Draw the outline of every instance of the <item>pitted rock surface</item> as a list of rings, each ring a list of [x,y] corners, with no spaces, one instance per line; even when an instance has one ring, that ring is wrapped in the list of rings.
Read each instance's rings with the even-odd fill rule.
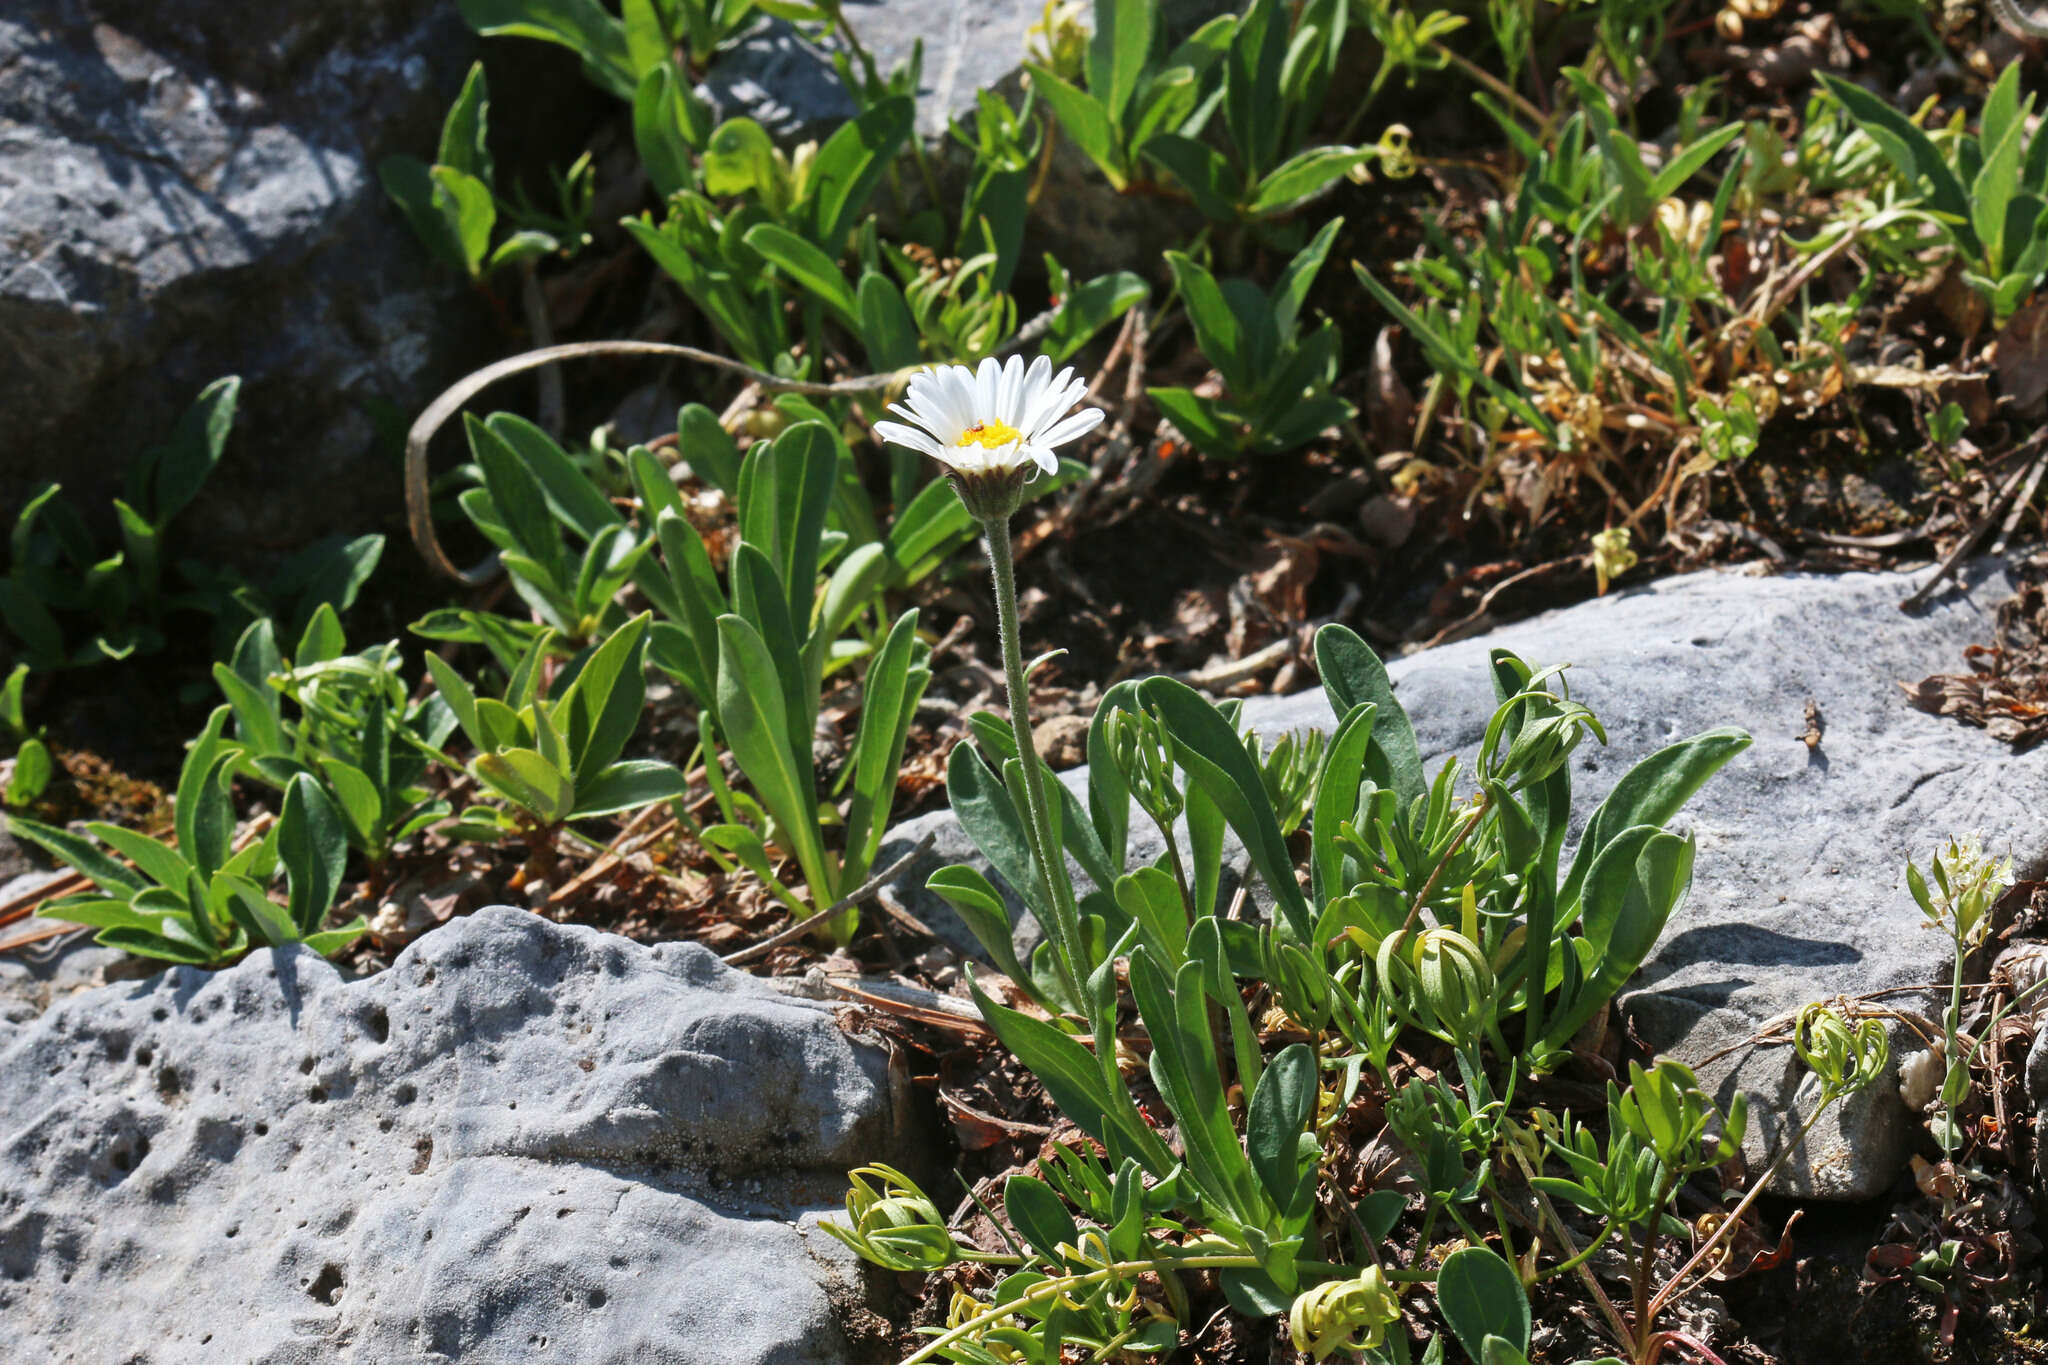
[[[426,155],[477,45],[452,5],[433,0],[355,0],[342,6],[284,0],[13,0],[0,7],[0,412],[0,506],[19,506],[33,481],[55,478],[93,514],[120,490],[123,462],[160,441],[206,383],[232,372],[245,377],[235,437],[205,496],[179,522],[185,535],[219,537],[237,551],[277,550],[373,520],[397,503],[376,424],[379,407],[416,408],[480,354],[483,318],[457,278],[434,263],[386,200],[374,168],[390,152]]]
[[[501,1361],[826,1364],[849,1358],[834,1301],[859,1296],[853,1258],[814,1225],[842,1192],[848,1166],[900,1154],[899,1112],[883,1053],[847,1036],[829,1009],[784,997],[691,944],[648,947],[499,906],[425,936],[384,973],[354,982],[300,948],[261,952],[218,974],[184,968],[70,997],[0,1043],[0,1360],[87,1363]]]
[[[1650,1046],[1701,1066],[1702,1079],[1725,1100],[1738,1088],[1751,1095],[1750,1164],[1757,1170],[1810,1105],[1816,1088],[1788,1046],[1751,1044],[1759,1028],[1813,1000],[1947,980],[1946,938],[1926,928],[1902,881],[1907,857],[1922,861],[1950,834],[1979,830],[1992,851],[2013,854],[2023,874],[2048,859],[2048,749],[2017,756],[1984,732],[1910,708],[1899,685],[1955,666],[1966,646],[1991,639],[1995,605],[2012,591],[2001,569],[1987,563],[1917,616],[1898,608],[1917,580],[1896,574],[1754,576],[1712,572],[1682,576],[1546,615],[1388,664],[1431,771],[1450,753],[1471,760],[1493,707],[1487,652],[1508,647],[1533,664],[1569,663],[1571,691],[1604,721],[1610,744],[1584,743],[1573,759],[1574,809],[1580,823],[1636,760],[1685,735],[1721,725],[1743,726],[1756,740],[1695,797],[1673,824],[1697,834],[1699,849],[1691,895],[1621,1002],[1634,1029]],[[1901,1176],[1911,1123],[1889,1078],[1821,1121],[1773,1187],[1782,1193],[1841,1200],[1875,1197]],[[949,910],[920,888],[932,868],[977,857],[958,825],[944,811],[905,823],[880,854],[884,866],[928,832],[937,836],[932,856],[892,888],[908,907],[959,943],[972,943]],[[1334,723],[1323,693],[1247,702],[1246,719],[1265,734]],[[1164,848],[1139,814],[1133,817],[1133,863]],[[1885,1005],[1939,1017],[1932,992],[1889,997]],[[1825,732],[1817,750],[1803,743],[1806,702],[1819,706]],[[1902,1026],[1893,1031],[1895,1055],[1920,1045]],[[1080,791],[1085,768],[1060,775]]]

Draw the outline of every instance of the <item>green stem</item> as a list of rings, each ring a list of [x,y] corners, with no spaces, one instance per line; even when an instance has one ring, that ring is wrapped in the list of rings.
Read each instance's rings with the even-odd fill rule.
[[[1001,649],[1013,731],[1022,770],[1027,809],[1027,834],[1045,900],[1052,912],[1054,959],[1066,991],[1075,1008],[1085,1007],[1084,974],[1078,957],[1082,935],[1079,913],[1062,854],[1053,837],[1042,773],[1031,730],[1028,709],[1028,685],[1022,661],[1013,557],[1007,516],[983,521],[982,527],[994,585]]]
[[[1680,1291],[1686,1279],[1740,1224],[1743,1215],[1766,1188],[1794,1151],[1798,1150],[1826,1110],[1839,1096],[1824,1092],[1822,1100],[1791,1142],[1787,1144],[1716,1230],[1680,1268],[1666,1285],[1651,1300],[1648,1306],[1649,1315],[1653,1320]]]

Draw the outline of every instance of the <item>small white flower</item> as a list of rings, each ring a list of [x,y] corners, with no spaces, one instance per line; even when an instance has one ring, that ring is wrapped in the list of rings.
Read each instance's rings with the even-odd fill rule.
[[[1051,359],[1041,355],[1027,369],[1021,357],[1013,356],[1003,365],[991,357],[981,361],[978,372],[961,365],[937,366],[917,374],[909,382],[905,404],[891,405],[891,410],[914,425],[883,421],[873,427],[878,439],[929,454],[960,474],[1012,473],[1034,464],[1038,472],[1053,473],[1058,466],[1053,450],[1091,431],[1105,418],[1102,410],[1090,407],[1065,416],[1089,387],[1069,366],[1053,376]]]

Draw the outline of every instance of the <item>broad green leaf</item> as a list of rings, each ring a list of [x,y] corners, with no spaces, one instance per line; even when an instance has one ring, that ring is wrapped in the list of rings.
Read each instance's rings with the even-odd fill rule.
[[[1059,1248],[1076,1242],[1079,1234],[1074,1220],[1057,1194],[1043,1182],[1027,1175],[1011,1175],[1004,1184],[1003,1211],[1025,1243],[1044,1260],[1057,1267],[1064,1264]]]
[[[174,804],[174,819],[179,850],[202,876],[209,876],[227,857],[234,821],[232,807],[222,785],[222,774],[234,760],[223,734],[230,711],[227,706],[219,706],[210,715],[206,725],[187,751]]]
[[[301,774],[287,787],[277,825],[278,851],[288,879],[290,916],[300,938],[315,932],[334,901],[344,872],[348,849],[344,819],[323,786],[311,776]]]
[[[1064,363],[1099,332],[1149,296],[1150,287],[1142,277],[1129,271],[1119,271],[1099,276],[1076,287],[1062,300],[1042,344],[1042,349],[1056,365]]]
[[[1396,697],[1384,665],[1367,644],[1349,628],[1333,624],[1319,628],[1315,638],[1316,663],[1327,696],[1338,715],[1347,715],[1361,703],[1376,707],[1372,731],[1373,746],[1387,757],[1393,787],[1404,810],[1427,792],[1422,760],[1412,724]]]
[[[145,889],[147,883],[132,870],[106,854],[87,839],[27,818],[9,817],[4,822],[9,835],[33,844],[92,880],[101,890],[117,898],[129,898]]]
[[[1693,735],[1645,757],[1621,779],[1591,817],[1559,896],[1559,911],[1569,915],[1577,903],[1586,875],[1605,847],[1624,831],[1639,826],[1661,827],[1669,822],[1706,781],[1751,743],[1751,737],[1739,728],[1725,727]]]
[[[844,275],[826,253],[791,231],[773,223],[760,223],[749,229],[744,238],[747,245],[780,269],[793,281],[822,302],[842,325],[858,334],[861,328],[860,306]]]
[[[997,891],[977,869],[965,865],[953,865],[936,870],[926,881],[926,889],[941,898],[960,916],[995,966],[1013,981],[1027,990],[1033,990],[1032,977],[1016,956],[1011,922],[1006,905]]]
[[[523,808],[545,825],[559,824],[573,811],[573,793],[570,776],[533,749],[507,748],[494,753],[478,756],[471,765],[477,777],[506,799]]]
[[[1305,1162],[1303,1140],[1316,1107],[1319,1085],[1316,1059],[1308,1046],[1297,1042],[1284,1048],[1266,1067],[1253,1092],[1246,1120],[1245,1147],[1251,1165],[1276,1208],[1298,1215],[1307,1211],[1300,1207],[1314,1187],[1303,1182],[1313,1178],[1319,1147],[1310,1142]]]
[[[1042,66],[1030,66],[1033,90],[1043,96],[1068,137],[1092,160],[1110,182],[1112,188],[1120,192],[1129,187],[1129,168],[1123,161],[1117,134],[1103,107],[1098,101]]]
[[[222,457],[233,423],[241,379],[229,376],[210,383],[180,419],[165,443],[145,457],[151,477],[148,497],[130,499],[147,512],[153,524],[159,529],[173,519],[201,489]]]
[[[1094,7],[1095,27],[1086,51],[1085,66],[1090,95],[1100,104],[1109,123],[1121,126],[1132,98],[1140,87],[1158,36],[1158,8],[1156,0],[1098,0]]]
[[[493,504],[518,544],[543,570],[547,585],[565,591],[570,578],[557,526],[540,481],[515,449],[491,426],[468,413],[464,417],[471,450],[481,470]]]
[[[1497,1337],[1524,1353],[1528,1348],[1531,1326],[1529,1303],[1515,1270],[1500,1255],[1484,1247],[1466,1247],[1447,1256],[1439,1270],[1436,1288],[1436,1305],[1462,1346],[1474,1360],[1483,1359],[1483,1342],[1489,1336]]]
[[[1186,191],[1202,214],[1213,222],[1228,224],[1238,220],[1240,200],[1245,197],[1245,187],[1239,173],[1219,150],[1200,140],[1172,133],[1162,133],[1148,140],[1143,149],[1143,155],[1168,171],[1176,182]]]
[[[1374,155],[1373,149],[1344,146],[1323,146],[1305,149],[1286,160],[1258,183],[1251,195],[1248,211],[1252,217],[1272,217],[1291,211],[1316,198],[1352,169]]]
[[[461,90],[444,120],[436,159],[439,164],[451,167],[488,185],[494,182],[494,167],[487,144],[488,88],[483,61],[472,63]]]
[[[116,853],[132,862],[139,871],[159,885],[175,889],[182,888],[194,869],[186,858],[163,842],[122,826],[104,822],[93,822],[86,826],[87,831]]]
[[[619,628],[592,654],[554,706],[554,714],[564,723],[573,777],[580,788],[617,759],[637,727],[644,707],[645,685],[643,666],[646,632],[652,614],[643,612]]]
[[[631,810],[686,795],[689,789],[683,774],[671,764],[652,760],[627,760],[614,763],[589,780],[578,782],[574,817],[584,818]]]

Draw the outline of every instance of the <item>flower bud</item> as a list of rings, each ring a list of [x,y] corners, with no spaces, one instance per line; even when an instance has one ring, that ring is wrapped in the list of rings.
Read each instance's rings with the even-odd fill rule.
[[[937,1208],[914,1182],[892,1167],[878,1163],[853,1170],[846,1202],[849,1227],[827,1221],[820,1225],[864,1258],[889,1270],[901,1272],[930,1272],[960,1260],[963,1253]],[[868,1182],[871,1176],[881,1187]]]
[[[1289,1332],[1294,1347],[1319,1362],[1340,1351],[1354,1354],[1380,1346],[1388,1327],[1400,1321],[1401,1307],[1379,1266],[1369,1266],[1355,1279],[1327,1281],[1298,1294],[1288,1312]]]

